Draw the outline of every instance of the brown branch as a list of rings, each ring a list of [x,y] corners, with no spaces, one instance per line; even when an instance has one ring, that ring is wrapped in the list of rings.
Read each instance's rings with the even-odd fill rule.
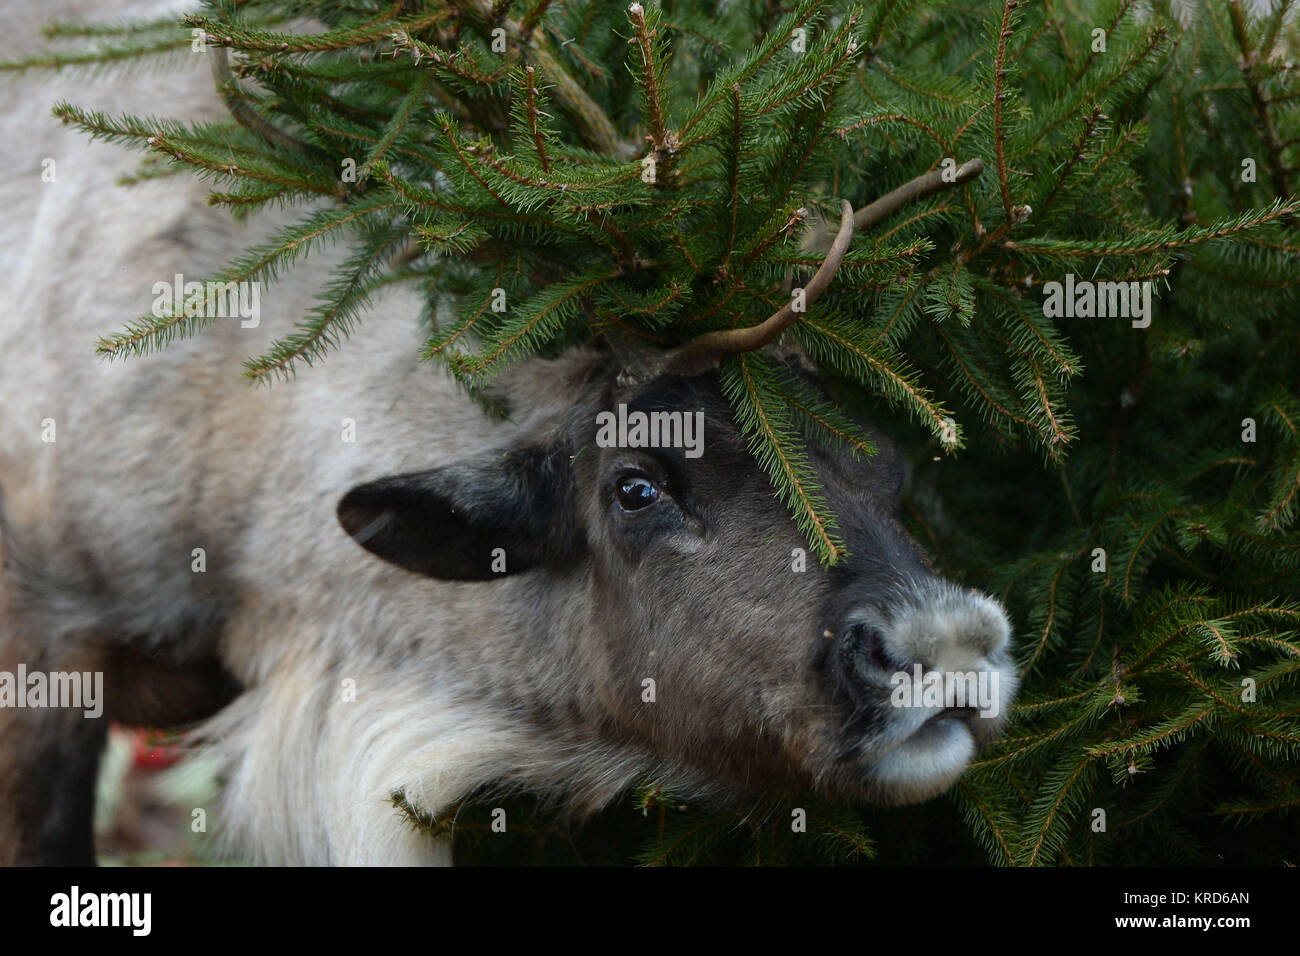
[[[1099,122],[1106,117],[1100,106],[1095,106],[1090,115],[1085,119],[1083,132],[1073,145],[1073,151],[1064,168],[1053,184],[1048,194],[1041,204],[1039,211],[1040,216],[1050,207],[1064,184],[1083,157],[1089,143],[1096,132]],[[1179,153],[1181,154],[1181,141]]]
[[[523,25],[507,17],[500,23],[520,44],[526,58],[532,61],[552,84],[550,94],[555,103],[568,114],[578,128],[578,132],[589,147],[606,155],[621,159],[631,158],[636,152],[636,147],[622,139],[608,116],[580,84],[572,77],[552,51],[543,31],[533,29],[530,35],[524,32]],[[481,16],[490,19],[490,6],[483,0],[460,0],[460,5],[477,10]]]
[[[1013,32],[1010,27],[1011,11],[1017,4],[1016,0],[1005,0],[994,71],[995,90],[994,95],[994,136],[997,161],[998,180],[1001,193],[1004,212],[1009,221],[1012,216],[1012,205],[1009,188],[1005,152],[1005,132],[1003,126],[1003,103],[1007,95],[1003,89],[1003,81],[1006,75],[1006,42]]]
[[[550,162],[545,146],[545,142],[539,124],[539,117],[540,111],[537,105],[537,91],[534,67],[528,65],[525,69],[527,88],[527,100],[525,108],[526,117],[543,172],[550,172]]]
[[[657,150],[665,149],[667,134],[659,87],[653,48],[655,32],[648,30],[644,9],[640,3],[633,2],[629,7],[627,12],[635,31],[635,37],[628,41],[636,45],[641,56],[651,142]]]

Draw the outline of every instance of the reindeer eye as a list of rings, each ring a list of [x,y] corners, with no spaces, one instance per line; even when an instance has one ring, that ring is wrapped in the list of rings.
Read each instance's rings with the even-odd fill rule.
[[[642,475],[636,474],[631,474],[623,477],[619,480],[617,487],[617,500],[622,509],[630,512],[642,510],[656,503],[659,497],[659,490],[649,479]]]

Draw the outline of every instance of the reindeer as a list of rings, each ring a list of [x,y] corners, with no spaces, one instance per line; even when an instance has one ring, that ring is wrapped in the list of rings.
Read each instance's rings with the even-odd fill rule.
[[[301,313],[321,272],[309,263],[265,296],[261,329],[226,320],[204,336],[126,365],[104,365],[90,353],[94,333],[138,311],[154,281],[178,271],[215,268],[254,237],[203,206],[203,187],[162,179],[128,192],[110,184],[130,161],[50,127],[47,114],[57,90],[25,86],[6,119],[3,183],[0,370],[0,670],[102,672],[105,714],[94,720],[71,708],[0,709],[0,858],[9,863],[93,864],[93,786],[107,722],[188,727],[188,740],[222,759],[223,801],[208,813],[210,834],[246,860],[277,864],[448,863],[451,849],[409,827],[408,812],[437,814],[488,784],[525,788],[586,814],[646,777],[706,800],[794,787],[850,799],[906,804],[941,794],[1000,730],[1016,687],[1006,614],[996,600],[939,578],[898,519],[905,462],[878,430],[872,458],[814,445],[809,453],[850,553],[839,565],[798,570],[790,556],[807,545],[741,437],[713,370],[724,354],[771,348],[797,316],[787,308],[752,328],[706,335],[667,353],[644,355],[594,344],[518,365],[492,393],[510,417],[492,420],[447,376],[419,362],[419,330],[390,316],[415,314],[416,301],[394,289],[373,304],[363,338],[293,382],[263,391],[236,388],[230,371],[273,330]],[[623,405],[631,411],[703,413],[704,450],[697,459],[675,448],[600,447],[597,416]],[[997,678],[996,715],[960,705],[895,706],[896,674],[971,672]],[[938,184],[932,175],[855,214],[847,202],[822,266],[805,287],[809,303],[827,288],[857,226]],[[169,81],[170,113],[218,109],[202,75]],[[149,81],[130,80],[104,95],[108,108],[138,108]],[[55,183],[32,185],[43,156],[61,159]]]

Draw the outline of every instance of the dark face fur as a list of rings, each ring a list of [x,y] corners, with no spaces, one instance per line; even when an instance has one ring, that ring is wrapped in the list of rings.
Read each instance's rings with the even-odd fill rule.
[[[619,387],[608,364],[596,362],[563,384],[570,405],[549,434],[475,462],[366,484],[347,494],[338,510],[344,528],[370,551],[409,570],[443,579],[488,581],[515,571],[550,576],[556,588],[581,588],[582,621],[568,637],[594,706],[579,708],[606,743],[649,751],[662,762],[727,785],[749,789],[804,787],[887,802],[914,802],[951,786],[977,750],[997,735],[1016,686],[1005,614],[994,600],[938,579],[897,518],[904,466],[893,446],[872,430],[878,454],[867,459],[815,446],[808,453],[850,555],[829,570],[819,563],[741,437],[714,376],[660,379],[640,387]],[[629,413],[662,411],[704,414],[702,453],[695,457],[682,448],[600,447],[596,415],[623,404]],[[916,664],[933,691],[928,698],[896,675],[917,676]]]

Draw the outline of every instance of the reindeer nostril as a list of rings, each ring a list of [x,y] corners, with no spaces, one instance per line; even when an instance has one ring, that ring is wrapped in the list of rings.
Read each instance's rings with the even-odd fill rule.
[[[851,626],[846,634],[850,649],[855,654],[860,655],[881,671],[895,671],[899,666],[890,660],[885,650],[883,633],[877,628],[867,624],[858,623]]]

